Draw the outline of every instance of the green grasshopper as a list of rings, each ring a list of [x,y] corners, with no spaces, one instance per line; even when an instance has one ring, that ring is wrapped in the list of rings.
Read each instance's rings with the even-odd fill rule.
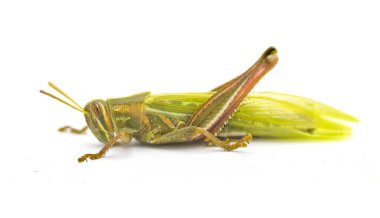
[[[39,91],[83,113],[86,121],[87,126],[80,130],[67,126],[60,128],[60,131],[69,130],[74,133],[84,133],[88,127],[95,137],[105,145],[98,153],[82,155],[77,161],[82,162],[88,159],[94,160],[103,157],[108,150],[116,143],[129,143],[134,138],[144,143],[153,144],[163,144],[189,142],[203,139],[210,146],[216,146],[228,151],[234,150],[240,147],[246,147],[252,136],[283,138],[322,138],[347,136],[351,134],[351,128],[337,121],[340,120],[356,122],[356,118],[313,100],[292,95],[268,92],[249,94],[262,77],[274,67],[278,61],[276,48],[270,47],[262,55],[246,72],[218,87],[209,92],[201,93],[185,93],[152,95],[149,91],[126,97],[103,100],[99,99],[90,101],[83,108],[54,84],[49,82],[49,86],[67,98],[73,105],[43,90]],[[229,137],[236,139],[230,141]]]

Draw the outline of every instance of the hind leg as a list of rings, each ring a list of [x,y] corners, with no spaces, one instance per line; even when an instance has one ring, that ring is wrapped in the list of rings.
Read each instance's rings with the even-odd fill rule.
[[[186,127],[172,131],[163,135],[157,135],[152,139],[148,141],[148,143],[157,144],[177,143],[182,142],[190,142],[196,140],[197,138],[204,137],[207,141],[212,143],[212,145],[222,148],[227,151],[231,151],[236,149],[240,147],[246,147],[247,143],[253,138],[249,135],[248,135],[237,141],[231,144],[229,140],[223,141],[219,139],[211,133],[204,129],[194,126],[189,126],[191,127]]]
[[[229,141],[222,141],[216,137],[215,137],[225,125],[244,99],[263,76],[275,66],[278,60],[276,48],[268,48],[262,55],[254,65],[250,67],[247,71],[234,79],[222,85],[215,89],[216,93],[200,106],[196,112],[192,116],[184,128],[179,129],[175,129],[170,132],[163,135],[157,134],[150,138],[152,143],[157,144],[184,142],[192,141],[204,138],[206,139],[214,145],[229,151],[241,147],[245,147],[247,142],[252,139],[251,135],[247,135],[231,145]]]

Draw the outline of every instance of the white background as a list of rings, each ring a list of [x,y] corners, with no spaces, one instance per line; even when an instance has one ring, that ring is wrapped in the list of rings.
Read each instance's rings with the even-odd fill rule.
[[[1,143],[0,172],[0,217],[9,217],[255,217],[379,217],[380,193],[379,93],[379,8],[374,1],[214,1],[140,1],[136,3],[124,1],[5,1],[0,2]],[[192,143],[181,146],[149,146],[136,143],[112,148],[102,160],[79,164],[75,161],[81,154],[99,151],[101,145],[90,133],[80,136],[58,133],[55,129],[66,124],[81,128],[85,123],[82,114],[38,93],[39,89],[48,89],[47,82],[53,81],[83,105],[91,99],[125,96],[143,91],[151,91],[155,93],[174,92],[207,91],[245,71],[269,45],[278,48],[280,60],[276,68],[260,82],[255,91],[275,91],[296,94],[322,101],[358,117],[362,121],[355,125],[353,137],[345,141],[307,142],[260,139],[235,152],[224,152],[216,148],[208,148],[202,143]]]

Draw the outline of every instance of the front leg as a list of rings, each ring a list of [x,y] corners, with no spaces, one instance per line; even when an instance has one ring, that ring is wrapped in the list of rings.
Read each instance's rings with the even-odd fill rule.
[[[101,150],[97,153],[91,154],[93,153],[82,155],[79,159],[78,157],[78,162],[80,163],[85,161],[89,158],[92,160],[98,159],[104,156],[107,151],[115,144],[120,137],[120,135],[118,135],[112,139],[106,144],[105,144]]]
[[[123,132],[119,132],[116,136],[106,143],[98,153],[93,153],[82,155],[78,160],[79,163],[86,161],[87,161],[88,158],[92,160],[95,160],[103,157],[110,148],[119,140],[123,143],[128,144],[131,140],[132,139],[131,135],[128,134]]]
[[[84,134],[88,128],[88,126],[86,126],[81,129],[77,129],[70,126],[65,126],[58,129],[59,132],[63,132],[68,131],[74,134]]]

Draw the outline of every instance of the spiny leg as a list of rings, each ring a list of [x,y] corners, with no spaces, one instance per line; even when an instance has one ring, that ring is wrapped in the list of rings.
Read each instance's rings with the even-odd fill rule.
[[[238,80],[245,76],[246,72],[232,79],[221,85],[220,85],[217,87],[211,90],[213,92],[217,92],[222,90],[229,86]],[[255,65],[254,65],[249,69],[253,68],[257,63],[255,63]],[[271,49],[272,49],[274,48],[269,48],[267,51]]]
[[[204,137],[209,140],[215,145],[223,148],[227,150],[233,150],[237,148],[246,146],[247,141],[251,139],[250,135],[244,137],[240,140],[230,145],[229,141],[220,141],[215,135],[227,122],[244,99],[263,76],[275,66],[278,60],[277,55],[277,51],[273,48],[268,48],[255,64],[249,68],[246,72],[239,76],[215,89],[216,93],[200,106],[196,112],[192,116],[188,122],[186,127],[180,129],[176,129],[163,135],[159,135],[155,138],[148,139],[147,141],[154,144],[158,144],[182,142],[187,142],[204,138]]]
[[[117,140],[121,138],[121,134],[117,135],[106,144],[103,147],[98,153],[92,154],[86,154],[77,159],[79,163],[86,161],[88,157],[89,158],[92,160],[98,159],[104,156],[107,151],[117,142]]]
[[[236,142],[231,144],[227,139],[227,141],[223,141],[219,139],[211,133],[204,129],[194,126],[186,127],[172,131],[163,135],[158,135],[154,138],[148,139],[147,143],[148,142],[154,144],[161,144],[181,142],[188,142],[203,136],[208,140],[215,146],[223,148],[224,150],[231,151],[236,149],[240,147],[246,147],[247,143],[252,139],[251,134],[246,136]]]
[[[88,128],[88,126],[86,126],[81,129],[77,129],[70,126],[65,126],[58,129],[59,132],[63,132],[68,131],[74,134],[84,134]]]
[[[246,147],[250,140],[251,141],[252,139],[252,135],[249,134],[245,136],[231,144],[229,139],[227,139],[223,141],[219,139],[215,136],[209,132],[203,129],[199,128],[197,128],[196,131],[204,136],[205,136],[205,142],[210,146],[215,146],[220,147],[227,151],[231,151],[236,149],[240,147]]]
[[[215,89],[216,93],[200,106],[196,112],[192,116],[186,126],[196,126],[206,130],[213,134],[217,133],[223,127],[253,88],[265,74],[271,70],[276,64],[278,60],[276,48],[272,48],[267,49],[254,65],[250,67],[247,71],[239,76]]]
[[[190,126],[197,126],[196,132],[204,136],[209,143],[229,151],[233,150],[239,147],[245,147],[252,138],[252,135],[247,135],[234,143],[230,144],[229,138],[225,141],[219,140],[215,135],[228,121],[235,111],[253,88],[267,72],[268,72],[277,64],[278,58],[276,49],[271,47],[265,51],[255,64],[249,68],[246,72],[214,89],[216,93],[200,106],[200,107],[191,117],[187,125]],[[195,138],[200,139],[201,137]]]

